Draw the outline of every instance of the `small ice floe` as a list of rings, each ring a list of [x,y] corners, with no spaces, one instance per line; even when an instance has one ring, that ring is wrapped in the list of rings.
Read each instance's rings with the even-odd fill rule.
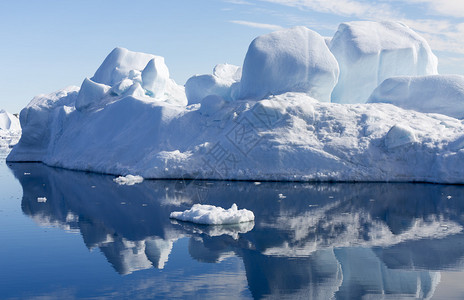
[[[278,194],[279,199],[285,199],[286,197],[286,196],[280,193],[281,194]]]
[[[115,182],[120,185],[132,185],[143,182],[143,177],[136,175],[129,175],[131,174],[124,176],[120,176],[112,180]]]
[[[170,218],[199,224],[211,225],[215,225],[236,224],[245,222],[254,221],[255,216],[254,216],[253,212],[246,209],[238,209],[237,205],[234,202],[230,209],[225,209],[221,207],[218,207],[211,205],[194,204],[191,209],[180,212],[173,212],[170,214]]]
[[[45,197],[38,197],[37,200],[38,203],[45,203],[47,200],[47,198]]]
[[[453,196],[449,195],[448,194],[447,199],[451,199],[452,197]]]
[[[24,175],[30,175],[32,174],[28,172],[24,172]]]

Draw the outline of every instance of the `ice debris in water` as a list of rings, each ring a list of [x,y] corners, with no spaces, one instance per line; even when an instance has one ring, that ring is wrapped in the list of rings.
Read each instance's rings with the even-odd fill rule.
[[[120,176],[112,180],[115,182],[119,184],[120,185],[132,185],[143,182],[143,177],[136,175],[129,175],[131,174],[124,176]]]
[[[191,209],[180,212],[173,212],[170,214],[170,218],[199,224],[214,225],[236,224],[246,222],[254,221],[255,217],[253,212],[246,209],[238,209],[237,205],[234,202],[230,209],[225,209],[221,207],[218,207],[211,205],[194,204]]]
[[[47,200],[47,198],[45,197],[38,197],[37,200],[38,203],[45,203]]]

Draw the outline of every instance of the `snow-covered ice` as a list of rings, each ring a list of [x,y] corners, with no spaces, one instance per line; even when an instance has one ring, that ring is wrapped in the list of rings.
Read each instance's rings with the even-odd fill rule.
[[[377,85],[391,75],[427,75],[436,73],[437,62],[426,41],[403,24],[388,22],[354,22],[341,25],[332,39],[325,39],[313,31],[303,27],[282,30],[256,38],[250,46],[245,58],[243,68],[226,64],[217,65],[211,75],[198,75],[189,79],[185,89],[169,78],[169,71],[162,57],[117,48],[108,56],[92,78],[84,80],[81,88],[70,87],[51,94],[37,96],[20,114],[23,135],[8,157],[8,161],[41,161],[48,165],[117,175],[138,174],[144,178],[165,178],[314,181],[419,181],[449,183],[464,183],[464,124],[459,118],[461,90],[461,76],[445,76],[406,77],[387,79],[374,93],[377,101],[394,103],[340,104],[327,101],[352,102],[365,101]],[[418,92],[425,84],[433,93]],[[406,90],[403,81],[411,82]],[[401,98],[405,89],[409,96]]]
[[[132,185],[143,182],[143,177],[136,175],[129,175],[131,174],[124,176],[120,176],[112,180],[115,182],[120,185]]]
[[[169,217],[175,219],[182,221],[186,221],[199,224],[216,225],[238,224],[239,223],[254,221],[254,216],[253,212],[246,209],[239,209],[235,203],[229,209],[225,209],[221,207],[218,207],[211,205],[194,204],[191,209],[181,212],[172,212]]]
[[[190,104],[200,103],[207,96],[213,95],[221,97],[227,101],[237,98],[237,92],[238,86],[241,76],[241,68],[237,66],[228,64],[219,64],[213,69],[213,74],[195,75],[188,79],[185,85],[185,90],[189,105]]]
[[[111,87],[104,84],[100,84],[93,81],[87,78],[83,82],[79,91],[78,97],[77,97],[75,105],[76,109],[81,111],[92,106],[94,104],[98,104],[103,97],[107,94]]]
[[[147,65],[150,60],[157,58],[155,55],[130,51],[124,48],[119,47],[112,50],[112,52],[107,56],[102,64],[91,79],[95,82],[107,85],[112,86],[126,78],[135,79],[136,75],[140,76],[142,71]]]
[[[332,94],[332,102],[343,103],[364,103],[375,88],[386,79],[393,76],[406,75],[432,75],[437,74],[437,58],[432,52],[426,40],[402,23],[392,22],[355,21],[341,24],[330,43],[330,49],[337,59],[340,69],[340,76]]]
[[[287,92],[303,92],[321,101],[330,102],[330,96],[333,88],[337,82],[339,71],[338,64],[334,56],[329,50],[323,37],[308,28],[300,26],[275,32],[257,37],[250,45],[244,61],[240,89],[240,99],[262,99],[267,96]]]
[[[19,119],[14,115],[0,108],[0,149],[10,147],[16,144],[19,140],[21,133],[21,129]]]
[[[426,113],[439,113],[460,119],[464,119],[464,76],[460,75],[431,75],[427,76],[401,76],[389,78],[383,81],[373,92],[369,98],[369,103],[390,103],[405,109],[410,109]]]

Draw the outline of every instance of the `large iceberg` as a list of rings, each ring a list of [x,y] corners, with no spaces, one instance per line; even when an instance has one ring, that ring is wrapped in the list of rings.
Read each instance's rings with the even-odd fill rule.
[[[14,115],[0,108],[0,148],[7,148],[12,146],[17,143],[21,134],[21,129],[19,119]]]
[[[326,45],[326,40],[309,29],[297,27],[262,36],[253,41],[246,56],[241,77],[239,67],[220,65],[205,80],[213,79],[212,85],[203,85],[203,79],[194,76],[187,85],[189,104],[183,88],[174,83],[162,58],[118,48],[112,52],[92,78],[85,80],[80,89],[74,87],[34,99],[21,113],[23,136],[8,157],[8,161],[40,161],[52,166],[119,175],[137,174],[145,178],[181,178],[263,180],[339,181],[418,181],[452,183],[464,183],[464,124],[458,119],[440,114],[427,114],[383,103],[355,104],[327,103],[338,76],[338,64]],[[415,73],[436,73],[436,60],[424,40],[402,24],[385,23],[351,23],[340,26],[360,38],[353,40],[343,38],[340,30],[329,43],[334,51],[342,38],[347,49],[357,49],[357,64],[353,68],[359,72],[358,78],[368,77],[373,90],[380,79],[406,70]],[[346,81],[348,77],[338,82],[349,86],[370,94],[369,87]],[[226,82],[224,89],[218,88],[219,81]],[[345,68],[347,61],[338,61]],[[376,75],[370,78],[373,68]],[[417,58],[412,64],[411,57]]]
[[[386,79],[393,76],[406,75],[432,75],[437,74],[437,58],[432,52],[426,40],[405,25],[397,22],[384,22],[356,21],[358,22],[341,23],[330,43],[330,49],[337,59],[340,69],[340,76],[332,94],[332,102],[343,103],[364,103],[375,88]]]
[[[410,109],[426,113],[439,113],[460,119],[464,119],[464,76],[460,75],[431,75],[429,76],[401,76],[389,78],[382,82],[373,92],[369,98],[368,102],[375,103],[390,103],[405,109]]]

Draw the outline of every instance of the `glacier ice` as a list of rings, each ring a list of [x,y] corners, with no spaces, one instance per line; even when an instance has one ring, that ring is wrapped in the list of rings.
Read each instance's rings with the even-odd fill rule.
[[[402,23],[394,22],[387,22],[355,21],[341,24],[330,43],[330,50],[337,59],[340,69],[340,76],[332,94],[332,102],[341,103],[364,103],[375,88],[387,78],[402,75],[432,75],[437,74],[437,58],[432,52],[426,40]]]
[[[273,94],[280,94],[286,92],[303,92],[321,101],[330,102],[330,96],[333,88],[337,82],[339,71],[338,63],[333,55],[329,50],[323,37],[317,33],[305,27],[294,27],[294,28],[282,30],[257,37],[250,45],[244,61],[240,86],[240,99],[260,99]]]
[[[427,76],[399,76],[386,79],[374,90],[369,98],[368,102],[373,103],[390,103],[405,109],[410,109],[426,113],[439,113],[460,119],[464,119],[464,76],[460,75],[431,75]]]

